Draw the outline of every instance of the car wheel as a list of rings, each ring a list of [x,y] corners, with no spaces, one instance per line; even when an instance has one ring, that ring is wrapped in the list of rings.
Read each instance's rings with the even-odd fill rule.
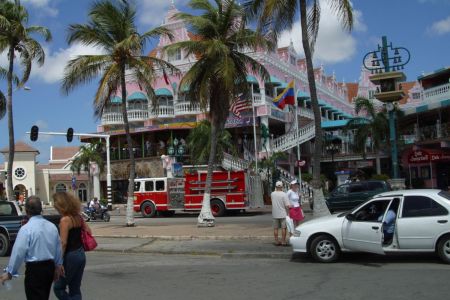
[[[439,256],[442,261],[448,264],[450,264],[450,235],[445,235],[447,236],[442,237],[439,242],[437,247],[437,251]]]
[[[8,252],[10,245],[9,239],[8,238],[5,234],[1,233],[0,234],[0,257],[5,256]]]
[[[154,217],[156,214],[156,209],[154,204],[150,202],[145,202],[141,207],[141,212],[142,216],[147,218]]]
[[[224,205],[222,201],[217,199],[215,199],[211,201],[211,210],[214,217],[220,217],[224,215],[226,210]]]
[[[328,235],[321,235],[313,239],[309,249],[310,253],[315,260],[322,263],[329,263],[337,261],[340,255],[340,249],[338,244],[333,238]]]

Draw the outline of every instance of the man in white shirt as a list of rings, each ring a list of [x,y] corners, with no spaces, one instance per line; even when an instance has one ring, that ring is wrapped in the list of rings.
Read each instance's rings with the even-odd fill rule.
[[[274,233],[275,245],[279,246],[281,245],[286,246],[286,220],[287,212],[290,207],[289,200],[285,192],[282,191],[283,185],[281,181],[277,181],[275,187],[276,185],[276,190],[271,194],[272,206],[272,212]],[[282,234],[282,241],[280,241],[278,236],[278,232],[281,227]]]

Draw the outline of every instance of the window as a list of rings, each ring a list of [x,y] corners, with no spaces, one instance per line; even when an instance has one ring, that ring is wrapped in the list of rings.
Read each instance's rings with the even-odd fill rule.
[[[374,99],[374,95],[375,91],[373,90],[369,90],[369,97],[367,98],[372,99]]]
[[[362,192],[366,191],[366,189],[364,185],[360,183],[354,183],[356,184],[351,184],[348,189],[349,193],[353,193]]]
[[[430,167],[428,166],[422,166],[420,169],[420,178],[425,179],[430,179]]]
[[[134,191],[136,192],[140,191],[140,188],[141,182],[135,182],[134,185]]]
[[[168,54],[168,61],[171,62],[179,60],[181,60],[181,49],[178,49]]]
[[[437,194],[440,196],[448,200],[450,200],[450,193],[447,191],[441,191]]]
[[[21,179],[25,178],[26,174],[26,170],[22,167],[17,167],[14,171],[14,175],[16,179]]]
[[[12,204],[8,203],[4,203],[0,204],[0,215],[7,216],[13,215],[12,214],[13,210],[12,208]]]
[[[155,185],[156,187],[156,191],[164,191],[165,189],[165,185],[163,180],[157,180]]]
[[[58,183],[55,187],[55,192],[66,192],[67,188],[65,184],[62,183]]]
[[[337,186],[336,193],[339,194],[346,194],[348,189],[348,185],[342,185],[338,187]]]
[[[378,182],[374,181],[375,182],[368,182],[368,190],[372,190],[370,191],[377,190],[384,190],[384,184],[382,182]]]
[[[406,196],[404,202],[403,206],[402,217],[408,218],[409,217],[419,217],[434,216],[438,216],[447,215],[449,211],[442,206],[431,198],[423,196]]]
[[[420,92],[414,92],[416,93],[412,93],[412,98],[415,99],[420,99]]]
[[[381,222],[383,216],[386,210],[388,205],[390,202],[390,200],[378,200],[376,201],[372,201],[363,206],[354,213],[355,217],[355,221],[374,222]]]
[[[291,55],[290,58],[290,63],[295,66],[296,64],[296,57]]]
[[[154,190],[154,182],[152,181],[146,181],[145,184],[145,191],[148,192],[153,192]]]
[[[81,201],[87,201],[87,189],[86,184],[82,183],[80,183],[78,189],[78,196]]]

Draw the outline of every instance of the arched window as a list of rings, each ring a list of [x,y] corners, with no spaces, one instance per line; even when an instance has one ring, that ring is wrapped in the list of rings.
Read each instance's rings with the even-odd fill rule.
[[[63,183],[58,183],[55,187],[55,192],[66,192],[67,188],[65,184]]]
[[[84,202],[87,201],[87,189],[86,184],[82,183],[80,183],[78,189],[78,196],[80,200]]]

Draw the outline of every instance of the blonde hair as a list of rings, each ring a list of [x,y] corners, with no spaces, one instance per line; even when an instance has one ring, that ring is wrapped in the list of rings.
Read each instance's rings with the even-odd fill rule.
[[[80,200],[71,194],[70,194],[66,192],[58,192],[52,195],[52,197],[54,201],[54,206],[63,216],[70,215],[74,216],[80,214],[81,209],[81,205]]]

